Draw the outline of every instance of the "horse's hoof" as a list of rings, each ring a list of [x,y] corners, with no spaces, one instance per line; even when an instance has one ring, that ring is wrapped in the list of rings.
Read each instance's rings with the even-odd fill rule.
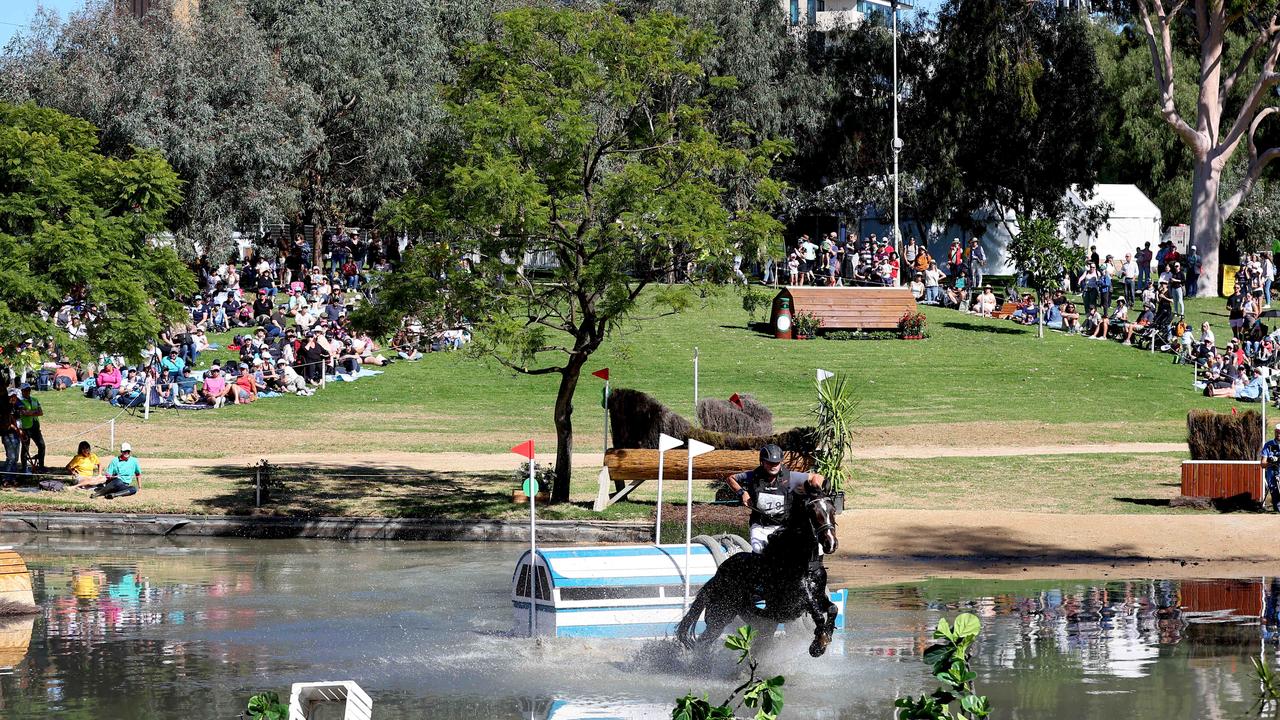
[[[829,637],[818,636],[814,639],[809,648],[809,653],[813,658],[821,657],[824,653],[830,641]]]

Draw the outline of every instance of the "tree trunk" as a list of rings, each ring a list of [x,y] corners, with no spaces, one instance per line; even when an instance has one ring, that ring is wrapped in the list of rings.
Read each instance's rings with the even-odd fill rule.
[[[1201,258],[1201,270],[1197,285],[1197,295],[1210,297],[1218,295],[1219,253],[1221,234],[1221,208],[1218,197],[1220,178],[1220,171],[1211,160],[1196,160],[1193,180],[1191,214],[1191,244],[1195,246]]]
[[[555,472],[555,478],[552,495],[552,502],[569,502],[572,467],[573,435],[572,421],[573,399],[581,369],[585,364],[587,355],[571,354],[565,367],[561,372],[561,379],[554,409],[554,419],[557,441]]]

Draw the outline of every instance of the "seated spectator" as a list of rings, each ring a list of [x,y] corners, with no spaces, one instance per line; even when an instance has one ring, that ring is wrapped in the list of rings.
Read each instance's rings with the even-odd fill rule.
[[[1112,332],[1122,332],[1128,322],[1129,309],[1127,304],[1127,300],[1123,297],[1119,297],[1116,303],[1116,307],[1109,317],[1103,319],[1106,327],[1104,333],[1105,338]]]
[[[1099,305],[1094,305],[1089,310],[1085,323],[1085,330],[1088,339],[1105,339],[1106,319],[1102,316]]]
[[[260,388],[257,383],[255,377],[251,374],[249,364],[241,363],[239,367],[239,375],[232,386],[233,396],[235,404],[248,404],[256,401]]]
[[[1062,330],[1064,327],[1064,317],[1062,311],[1051,299],[1044,304],[1043,314],[1044,312],[1044,320],[1046,327],[1057,330]]]
[[[141,469],[136,459],[132,457],[131,445],[127,442],[122,444],[119,456],[113,459],[107,469],[104,482],[97,487],[94,492],[95,496],[110,496],[130,490],[140,488]]]
[[[76,482],[75,487],[83,487],[89,485],[99,484],[104,480],[101,476],[101,466],[99,457],[92,451],[90,443],[86,441],[81,441],[78,446],[77,453],[66,466],[66,470]]]
[[[312,391],[307,388],[306,382],[289,363],[282,359],[276,362],[279,387],[281,392],[291,393],[303,396],[311,395]]]
[[[973,312],[984,317],[990,317],[996,309],[997,300],[990,286],[986,286],[981,293],[977,296],[974,306]]]
[[[186,367],[186,363],[180,355],[178,347],[174,347],[169,350],[167,357],[160,361],[160,368],[163,374],[158,378],[163,382],[175,382],[181,378],[183,369]]]
[[[1136,321],[1125,324],[1124,328],[1123,345],[1131,345],[1134,333],[1143,330],[1153,321],[1154,315],[1149,305],[1145,304]]]
[[[1080,320],[1080,316],[1076,306],[1070,300],[1066,300],[1061,305],[1061,312],[1063,319],[1063,324],[1065,331],[1069,334],[1079,334],[1081,331]]]
[[[63,390],[79,382],[78,374],[75,368],[71,366],[67,358],[63,357],[59,360],[53,376],[52,385],[54,390]]]
[[[1239,401],[1246,402],[1260,402],[1264,389],[1263,370],[1260,368],[1254,368],[1250,374],[1248,382],[1235,388],[1234,393],[1234,398]]]
[[[225,379],[221,374],[221,367],[215,363],[204,378],[200,392],[201,399],[208,404],[216,408],[223,406],[230,393],[230,389]]]
[[[121,383],[121,375],[113,362],[107,362],[101,372],[97,375],[96,384],[95,396],[109,402],[116,397],[119,392]]]
[[[181,377],[177,381],[173,383],[172,393],[174,402],[187,405],[192,405],[198,403],[200,398],[197,389],[197,380],[192,374],[192,369],[188,366],[183,368]]]

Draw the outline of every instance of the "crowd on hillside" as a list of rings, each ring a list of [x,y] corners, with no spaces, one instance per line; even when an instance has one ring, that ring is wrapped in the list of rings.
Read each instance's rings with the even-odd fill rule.
[[[328,380],[350,380],[372,374],[397,360],[417,360],[426,352],[460,348],[470,338],[467,327],[450,328],[428,335],[417,321],[406,321],[387,346],[352,328],[348,314],[361,293],[371,293],[370,274],[390,272],[399,260],[399,242],[382,242],[374,232],[367,242],[341,225],[323,237],[324,255],[316,258],[310,242],[300,233],[287,243],[264,243],[244,252],[239,261],[215,264],[202,257],[194,266],[199,291],[188,301],[186,316],[161,332],[137,358],[105,353],[94,362],[73,363],[50,337],[44,344],[30,340],[17,349],[20,356],[31,358],[32,381],[39,390],[78,388],[85,394],[126,408],[136,406],[204,408],[247,403],[281,394],[309,395]],[[49,314],[52,321],[72,338],[84,337],[98,309],[68,297]],[[224,349],[210,339],[211,333],[235,333]],[[202,354],[218,350],[221,357],[202,368]]]

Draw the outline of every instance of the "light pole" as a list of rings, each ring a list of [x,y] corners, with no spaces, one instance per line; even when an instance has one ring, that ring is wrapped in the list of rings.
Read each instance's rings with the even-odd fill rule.
[[[895,250],[902,259],[902,250],[900,236],[899,211],[899,156],[904,143],[899,136],[898,119],[898,102],[899,98],[898,75],[898,51],[897,47],[898,33],[898,0],[891,0],[892,26],[892,45],[893,49],[892,68],[893,111],[893,138],[892,142],[893,162],[893,234]],[[903,278],[900,272],[899,281]]]

